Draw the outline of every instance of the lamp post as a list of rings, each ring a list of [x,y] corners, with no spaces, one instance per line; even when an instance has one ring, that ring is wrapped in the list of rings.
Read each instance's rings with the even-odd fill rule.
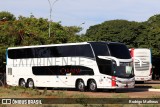
[[[77,27],[80,27],[86,23],[84,22],[82,23]]]
[[[79,35],[82,30],[84,29],[81,27],[81,26],[85,24],[85,22],[82,23],[77,27],[81,28],[80,32],[79,31]]]
[[[51,11],[49,11],[50,13],[49,26],[49,36],[50,38],[51,30],[51,23],[52,13],[52,9],[53,5],[59,0],[55,0],[52,4],[50,1],[51,0],[48,0],[50,8],[49,10]]]

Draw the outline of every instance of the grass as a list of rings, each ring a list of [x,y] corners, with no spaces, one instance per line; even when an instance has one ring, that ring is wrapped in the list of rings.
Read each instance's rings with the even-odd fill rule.
[[[44,94],[38,90],[36,89],[27,88],[19,87],[12,87],[8,89],[11,90],[11,91],[17,93],[15,94],[20,94],[21,96],[25,95],[24,96],[32,97],[37,96],[41,96],[42,97],[46,95]]]
[[[149,98],[154,98],[152,99],[157,98],[155,99],[159,98],[160,98],[160,95],[154,95]]]
[[[156,89],[160,89],[160,85],[156,86],[152,86],[152,88]]]
[[[0,87],[0,97],[7,98],[29,98],[33,97],[31,98],[35,97],[33,98],[49,98],[47,97],[52,96],[53,98],[58,97],[62,97],[60,98],[65,97],[66,97],[66,95],[64,91],[50,91],[50,92],[45,88],[46,89],[39,91],[41,90],[28,88],[19,87],[15,86],[16,87]]]
[[[0,87],[0,97],[3,98],[77,98],[76,100],[77,104],[70,104],[72,105],[67,104],[63,104],[47,105],[33,105],[33,107],[111,107],[145,107],[159,107],[155,104],[151,105],[152,104],[147,105],[139,104],[106,104],[88,104],[86,99],[84,98],[93,98],[87,94],[84,94],[87,92],[80,92],[69,94],[68,93],[65,89],[65,91],[57,90],[47,90],[47,88],[41,89],[35,89],[19,87]],[[131,98],[125,93],[112,93],[114,94],[109,97],[111,98]],[[154,95],[149,98],[160,98],[160,95]],[[1,105],[0,107],[10,107],[10,105]],[[14,105],[12,106],[18,107],[18,106],[20,107],[20,105]],[[27,107],[29,107],[26,105],[22,105]],[[69,99],[65,99],[66,101]],[[30,104],[29,106],[31,106]]]
[[[71,98],[89,98],[89,96],[85,95],[81,93],[82,94],[74,94],[68,97]]]
[[[67,96],[66,91],[56,90],[47,90],[47,88],[42,89],[44,90],[34,89],[21,87],[15,86],[11,87],[0,87],[0,97],[3,98],[10,98],[8,97],[13,98],[87,98],[89,97],[85,95],[81,93],[82,94],[76,94],[68,95]]]
[[[113,93],[112,98],[128,98],[130,97],[126,94],[125,94],[119,93],[121,94],[114,94]]]

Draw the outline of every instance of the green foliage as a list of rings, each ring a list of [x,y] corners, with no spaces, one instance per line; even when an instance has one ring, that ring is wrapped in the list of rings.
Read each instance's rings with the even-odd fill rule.
[[[12,21],[16,19],[14,15],[9,12],[2,11],[1,13],[0,11],[0,20],[2,21],[9,20],[7,21]]]
[[[0,72],[5,71],[5,64],[2,62],[5,62],[5,57],[6,49],[9,47],[21,46],[38,45],[51,44],[60,43],[75,42],[80,41],[84,41],[83,38],[85,39],[84,37],[80,37],[80,36],[76,34],[81,31],[81,28],[74,26],[63,26],[58,22],[59,23],[53,22],[51,22],[51,35],[49,38],[49,23],[48,19],[39,18],[35,18],[32,14],[30,17],[27,17],[19,16],[16,20],[15,16],[8,12],[0,12],[0,19],[6,17],[5,20],[0,20],[0,66]]]
[[[160,15],[155,15],[148,19],[148,21],[144,22],[132,22],[124,20],[117,20],[107,21],[101,24],[95,25],[90,27],[87,31],[85,36],[90,38],[95,41],[105,41],[120,42],[124,43],[130,48],[151,48],[152,50],[153,55],[160,55],[160,19]]]
[[[134,39],[135,40],[137,36],[141,34],[140,27],[141,29],[141,25],[138,24],[140,23],[135,22],[131,22],[124,20],[114,20],[110,21],[107,21],[97,26],[93,26],[88,30],[86,34],[88,36],[92,36],[90,37],[95,39],[93,40],[100,41],[98,40],[102,41],[106,41],[119,42],[122,42],[128,44],[126,45],[135,44],[135,43]],[[93,32],[91,31],[94,30]]]

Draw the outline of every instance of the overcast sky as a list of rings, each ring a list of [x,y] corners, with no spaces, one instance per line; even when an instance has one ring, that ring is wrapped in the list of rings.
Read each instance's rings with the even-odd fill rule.
[[[52,20],[57,22],[61,21],[61,24],[65,26],[81,26],[83,29],[83,33],[90,27],[88,26],[99,24],[105,21],[117,19],[123,19],[131,21],[139,21],[137,22],[145,21],[150,17],[156,14],[160,14],[160,0],[59,0],[54,4],[53,9],[52,16]],[[37,18],[41,17],[45,18],[49,18],[49,5],[48,0],[0,0],[0,11],[8,11],[15,15],[17,17],[20,15],[28,17],[32,14]],[[50,0],[52,3],[56,0]],[[85,21],[85,24],[81,24],[84,23]]]

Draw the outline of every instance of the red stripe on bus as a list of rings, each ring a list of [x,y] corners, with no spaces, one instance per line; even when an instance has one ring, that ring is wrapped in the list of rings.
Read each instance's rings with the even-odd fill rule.
[[[131,57],[134,57],[134,48],[131,48],[131,52],[130,53]]]
[[[116,86],[116,77],[114,76],[112,76],[112,86]]]

